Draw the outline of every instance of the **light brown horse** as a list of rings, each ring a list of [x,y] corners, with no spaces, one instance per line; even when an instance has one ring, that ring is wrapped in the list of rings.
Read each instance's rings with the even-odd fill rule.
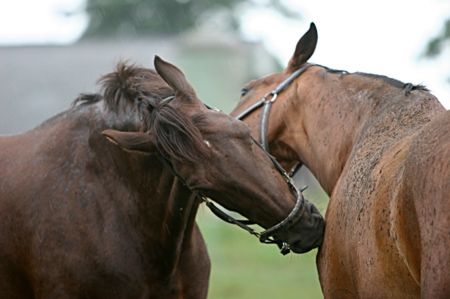
[[[52,118],[34,129],[19,135],[0,137],[0,298],[125,298],[190,299],[206,298],[210,266],[205,244],[194,219],[204,194],[230,209],[239,212],[266,229],[285,218],[295,206],[295,196],[271,158],[254,142],[246,125],[221,112],[209,109],[200,101],[180,70],[169,63],[155,58],[155,71],[121,63],[115,71],[101,78],[102,92],[98,94],[82,95],[72,108]],[[288,243],[294,252],[304,252],[320,245],[323,232],[323,219],[309,203],[301,201],[296,217],[272,233],[274,239]]]
[[[274,98],[267,131],[268,144],[272,153],[288,167],[300,161],[310,169],[330,197],[326,215],[325,238],[317,259],[321,285],[326,298],[450,298],[450,114],[425,87],[408,84],[383,76],[334,70],[307,62],[314,51],[317,40],[317,30],[312,23],[309,31],[300,39],[286,69],[282,72],[252,81],[243,89],[241,101],[232,114],[237,115],[247,110],[242,116],[256,135],[260,129],[259,119],[262,113],[258,100],[265,97],[267,102]],[[295,73],[284,86],[278,86]]]

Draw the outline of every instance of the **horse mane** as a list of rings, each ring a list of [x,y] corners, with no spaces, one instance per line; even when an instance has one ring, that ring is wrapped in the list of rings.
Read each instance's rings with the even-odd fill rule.
[[[425,86],[420,84],[416,85],[415,85],[411,83],[405,83],[399,80],[382,75],[373,74],[360,72],[357,72],[354,74],[370,78],[379,79],[391,85],[392,86],[402,89],[405,91],[405,95],[409,95],[411,91],[415,90],[419,90],[429,92],[429,89]]]
[[[100,86],[100,94],[80,94],[78,98],[71,104],[74,106],[80,104],[91,104],[103,100],[107,109],[117,113],[127,113],[137,107],[142,95],[148,96],[161,99],[174,94],[174,92],[161,78],[154,70],[144,68],[122,61],[117,64],[115,71],[102,76],[97,82]]]
[[[390,85],[401,89],[405,91],[405,95],[409,95],[411,91],[415,90],[419,90],[429,92],[429,89],[425,86],[421,84],[415,85],[411,83],[405,83],[401,81],[387,76],[368,73],[361,72],[351,73],[347,71],[343,70],[339,70],[333,69],[323,66],[320,67],[324,67],[326,71],[330,73],[336,74],[340,74],[343,76],[350,75],[352,74],[375,79],[379,79],[386,83]]]
[[[208,151],[199,129],[203,124],[203,118],[197,116],[192,118],[180,110],[169,105],[168,97],[174,96],[174,91],[167,84],[155,71],[124,62],[118,62],[115,71],[101,77],[98,81],[101,87],[101,94],[81,94],[72,104],[92,104],[103,100],[106,110],[119,115],[123,114],[138,113],[141,121],[141,129],[155,137],[156,146],[161,155],[178,160],[198,161],[206,156]]]

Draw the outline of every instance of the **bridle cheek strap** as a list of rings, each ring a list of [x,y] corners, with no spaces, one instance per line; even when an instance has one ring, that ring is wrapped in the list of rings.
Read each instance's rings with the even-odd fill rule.
[[[263,106],[263,110],[261,115],[260,128],[259,140],[265,151],[269,151],[268,131],[269,125],[269,121],[270,113],[272,105],[277,99],[278,95],[284,90],[297,78],[302,74],[310,67],[315,64],[306,64],[294,72],[284,80],[271,91],[262,98],[247,108],[235,117],[237,118],[235,119],[242,120],[256,110],[262,106]],[[299,167],[300,163],[297,163],[295,167],[290,171],[290,175],[294,176]]]
[[[268,133],[269,118],[270,110],[273,102],[271,101],[265,101],[264,103],[263,112],[261,117],[260,130],[260,142],[264,150],[268,151],[269,148],[268,143],[268,136],[267,131]]]

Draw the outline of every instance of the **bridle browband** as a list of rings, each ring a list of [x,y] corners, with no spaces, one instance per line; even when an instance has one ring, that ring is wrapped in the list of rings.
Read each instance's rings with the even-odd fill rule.
[[[264,105],[260,126],[260,143],[255,140],[255,144],[259,146],[268,156],[278,171],[283,177],[290,188],[296,195],[296,202],[293,208],[287,217],[280,222],[262,232],[258,232],[249,226],[256,223],[248,220],[239,220],[229,215],[219,208],[211,201],[209,197],[205,195],[200,191],[189,187],[185,180],[177,173],[168,159],[162,155],[163,161],[171,170],[175,176],[179,179],[181,183],[193,193],[194,197],[205,203],[214,215],[228,223],[236,225],[258,238],[260,242],[268,244],[277,244],[283,256],[290,252],[290,246],[288,243],[275,239],[274,235],[278,232],[289,227],[297,222],[302,217],[303,212],[299,213],[303,208],[305,201],[302,192],[305,188],[299,190],[294,184],[292,178],[296,171],[292,171],[288,174],[280,164],[268,151],[268,142],[267,137],[268,121],[272,104],[276,101],[278,95],[308,68],[311,64],[306,64],[296,71],[283,81],[273,90],[267,94],[262,98],[239,114],[235,119],[241,120],[260,107]],[[161,100],[165,104],[169,103],[176,96],[170,96]],[[205,105],[210,109],[215,109]],[[294,167],[297,169],[299,164]]]

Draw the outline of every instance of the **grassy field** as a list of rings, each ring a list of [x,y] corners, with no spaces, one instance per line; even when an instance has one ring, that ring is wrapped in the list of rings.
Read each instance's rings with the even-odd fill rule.
[[[248,299],[252,298],[263,299],[284,298],[282,299],[322,298],[315,262],[317,250],[301,255],[291,254],[284,256],[280,254],[276,245],[266,245],[259,243],[256,238],[235,226],[227,224],[217,219],[202,207],[197,218],[207,244],[212,266],[209,294],[208,299]],[[316,204],[323,211],[327,200],[319,196],[320,200]]]

